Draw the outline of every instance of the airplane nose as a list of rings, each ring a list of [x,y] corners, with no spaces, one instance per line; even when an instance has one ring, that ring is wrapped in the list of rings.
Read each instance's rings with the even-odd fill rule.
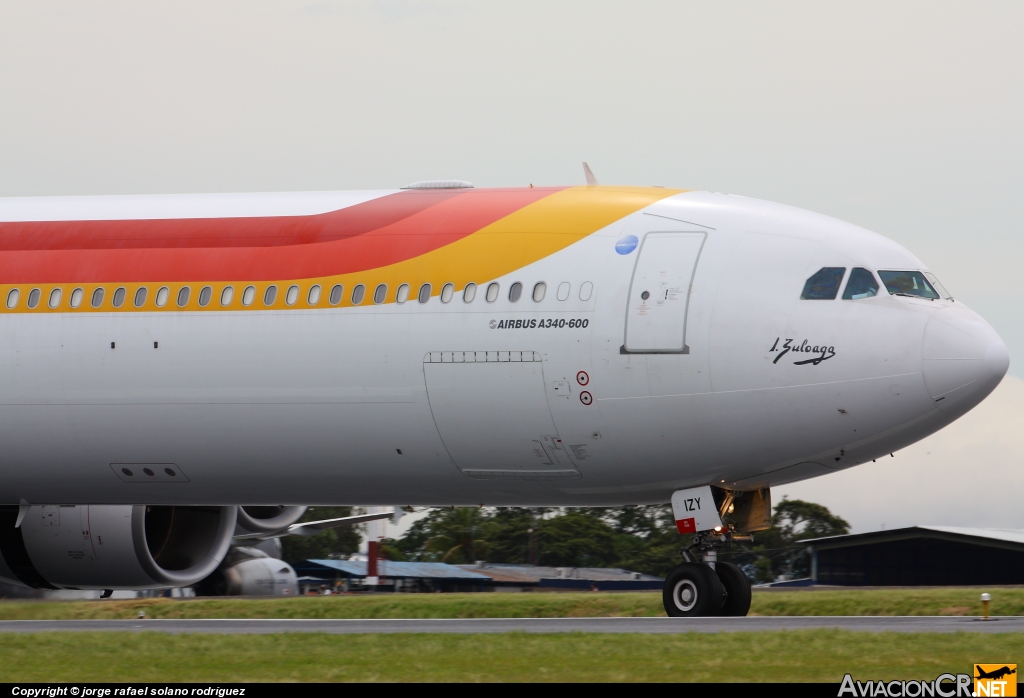
[[[974,313],[964,308],[950,308],[939,315],[932,317],[926,325],[922,349],[922,369],[926,388],[938,408],[944,411],[966,412],[982,401],[1001,381],[1009,367],[1009,353],[1005,344],[992,327]]]

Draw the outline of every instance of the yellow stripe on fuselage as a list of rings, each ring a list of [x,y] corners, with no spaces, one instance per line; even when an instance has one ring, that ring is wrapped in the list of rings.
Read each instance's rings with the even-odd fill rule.
[[[437,292],[440,284],[452,282],[459,291],[468,283],[481,283],[500,277],[540,260],[641,209],[681,191],[655,188],[625,188],[578,187],[559,192],[529,205],[465,238],[415,258],[367,272],[343,275],[331,279],[329,283],[343,283],[348,288],[357,283],[387,283],[392,290],[400,283],[433,283]]]

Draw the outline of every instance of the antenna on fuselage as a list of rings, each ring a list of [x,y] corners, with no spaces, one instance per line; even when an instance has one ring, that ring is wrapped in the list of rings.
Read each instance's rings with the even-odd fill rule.
[[[584,173],[586,178],[587,186],[597,186],[598,182],[592,171],[587,163],[583,162]]]

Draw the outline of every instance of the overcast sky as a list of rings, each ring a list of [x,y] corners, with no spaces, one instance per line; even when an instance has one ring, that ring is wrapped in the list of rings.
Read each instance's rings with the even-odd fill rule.
[[[461,178],[482,186],[583,183],[580,161],[587,160],[602,183],[648,184],[731,192],[796,205],[864,225],[905,245],[934,270],[950,291],[989,319],[1011,347],[1011,374],[1024,377],[1024,331],[1019,288],[1024,251],[1024,2],[598,2],[423,2],[398,0],[330,2],[6,2],[0,3],[0,196],[389,188],[421,179]],[[1024,425],[1024,399],[1017,399],[1008,427],[1017,434]]]

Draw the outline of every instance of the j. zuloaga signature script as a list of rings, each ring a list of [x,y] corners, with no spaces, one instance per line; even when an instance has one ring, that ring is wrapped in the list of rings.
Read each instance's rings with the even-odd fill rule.
[[[793,362],[793,365],[816,365],[835,356],[836,352],[833,346],[819,345],[811,345],[807,339],[803,340],[801,344],[793,345],[794,339],[788,338],[784,340],[778,336],[769,352],[779,352],[772,363],[777,364],[781,358],[791,351],[800,354],[805,353],[818,354],[812,358]],[[778,345],[783,342],[781,347]]]

